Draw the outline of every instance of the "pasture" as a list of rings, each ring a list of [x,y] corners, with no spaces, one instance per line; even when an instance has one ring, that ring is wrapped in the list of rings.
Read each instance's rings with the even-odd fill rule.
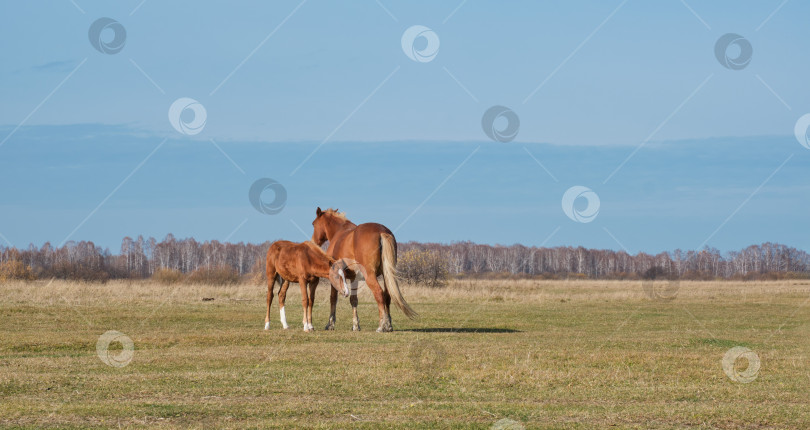
[[[810,282],[681,282],[673,300],[652,299],[637,281],[453,281],[447,288],[434,290],[403,284],[403,295],[422,318],[412,321],[392,309],[394,333],[377,333],[377,306],[366,287],[360,290],[360,332],[352,332],[349,300],[340,297],[336,331],[323,331],[329,312],[327,285],[320,286],[313,314],[315,333],[302,332],[299,288],[294,284],[286,300],[290,330],[281,330],[276,302],[271,311],[271,330],[263,331],[265,287],[253,285],[218,286],[162,285],[150,282],[111,282],[104,284],[41,282],[0,284],[0,426],[16,428],[172,427],[450,428],[801,428],[810,421],[810,316],[807,305]],[[122,333],[133,341],[131,360],[122,367],[104,364],[97,351],[99,337],[111,329]],[[723,357],[734,346],[748,347],[762,363],[758,373],[745,373],[745,360],[738,360],[730,374],[749,376],[750,382],[733,381],[723,369]],[[107,352],[113,360],[126,355],[120,343],[114,341]]]

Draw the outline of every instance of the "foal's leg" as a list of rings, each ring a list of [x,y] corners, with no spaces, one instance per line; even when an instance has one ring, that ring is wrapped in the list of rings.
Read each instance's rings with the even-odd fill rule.
[[[366,283],[371,290],[378,304],[379,316],[379,326],[377,330],[379,332],[389,332],[393,330],[391,325],[390,318],[386,307],[382,289],[377,280],[375,272],[366,267],[366,270],[369,275],[366,279]]]
[[[283,329],[288,329],[289,326],[286,319],[285,307],[285,303],[287,290],[290,284],[290,281],[283,280],[282,285],[279,292],[280,316],[280,321],[282,325]]]
[[[329,320],[326,326],[325,325],[325,330],[334,330],[336,321],[336,305],[338,298],[338,293],[335,288],[331,288],[330,303],[330,315]]]
[[[307,311],[308,327],[310,331],[314,331],[312,316],[312,312],[315,299],[315,293],[317,288],[320,281],[317,277],[316,279],[309,284],[309,302]]]
[[[299,283],[301,290],[302,299],[303,317],[303,331],[308,332],[313,331],[309,327],[308,323],[307,314],[309,303],[307,288],[308,283],[307,283],[305,278],[300,278]]]

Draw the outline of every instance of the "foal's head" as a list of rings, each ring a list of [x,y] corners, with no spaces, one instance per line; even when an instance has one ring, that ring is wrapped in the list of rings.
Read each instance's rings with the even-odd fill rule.
[[[348,297],[350,294],[350,290],[348,284],[354,277],[350,271],[349,273],[348,265],[343,258],[333,263],[329,272],[329,279],[332,286],[338,293],[342,293],[344,297]],[[346,279],[348,275],[350,279],[348,283]]]
[[[346,258],[342,258],[334,262],[330,268],[329,277],[333,287],[347,298],[352,292],[347,284],[354,282],[358,272],[362,274],[365,280],[365,268],[354,260]]]

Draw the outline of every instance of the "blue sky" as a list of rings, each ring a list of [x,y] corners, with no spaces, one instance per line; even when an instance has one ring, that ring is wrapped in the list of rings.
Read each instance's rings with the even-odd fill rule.
[[[711,246],[726,250],[772,240],[810,250],[804,214],[808,213],[808,151],[792,134],[797,119],[810,111],[806,21],[810,6],[797,1],[719,2],[489,2],[297,1],[220,3],[136,1],[111,3],[70,0],[50,2],[47,8],[28,2],[4,2],[0,16],[3,58],[0,69],[0,242],[20,246],[88,239],[117,251],[121,237],[141,234],[255,242],[283,238],[298,240],[309,236],[315,207],[339,207],[357,222],[378,221],[394,229],[399,240],[566,245],[653,252]],[[493,105],[507,106],[521,119],[517,137],[511,142],[492,142],[482,130],[482,114]],[[252,182],[272,177],[288,190],[285,208],[270,216],[254,210],[247,196]],[[562,194],[572,186],[586,186],[599,196],[599,214],[588,224],[569,219],[561,207]],[[168,118],[169,105],[185,96],[202,104],[208,117],[198,135],[176,132]],[[715,57],[715,42],[726,33],[738,33],[754,48],[751,63],[741,70],[726,69]],[[401,35],[414,24],[430,28],[441,43],[430,62],[414,62],[403,52]],[[124,48],[113,56],[94,49],[87,31],[101,17],[111,17],[127,30]],[[584,211],[585,199],[576,200],[577,210]],[[424,48],[425,39],[415,40],[416,49]]]

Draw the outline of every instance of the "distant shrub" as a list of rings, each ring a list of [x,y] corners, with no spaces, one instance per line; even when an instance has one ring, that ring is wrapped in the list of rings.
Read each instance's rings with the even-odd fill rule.
[[[225,266],[220,267],[206,267],[200,268],[190,273],[187,279],[189,283],[222,285],[234,284],[238,283],[240,279],[235,269]]]
[[[728,279],[748,281],[762,281],[785,280],[801,280],[810,279],[810,274],[799,272],[767,272],[763,273],[759,272],[750,272],[744,275],[740,274],[733,275]]]
[[[26,280],[28,281],[36,279],[31,267],[20,261],[15,260],[11,260],[0,263],[0,282],[11,280]]]
[[[686,280],[693,280],[710,281],[715,280],[716,277],[711,272],[703,271],[686,271],[679,279]]]
[[[651,280],[660,279],[666,278],[668,274],[667,274],[666,270],[661,267],[657,266],[653,266],[644,272],[642,277],[647,280]]]
[[[56,263],[48,270],[44,270],[41,277],[44,278],[52,278],[81,281],[86,282],[100,282],[104,283],[110,279],[110,274],[101,267],[83,263],[71,263],[67,261],[61,261]]]
[[[424,285],[431,288],[439,288],[445,286],[449,277],[449,266],[447,261],[438,251],[424,250],[417,250],[415,249],[404,252],[398,256],[397,271],[402,279],[409,283]]]
[[[155,271],[151,278],[155,281],[160,283],[169,285],[171,284],[175,284],[183,280],[184,275],[180,270],[166,268],[162,268]]]

